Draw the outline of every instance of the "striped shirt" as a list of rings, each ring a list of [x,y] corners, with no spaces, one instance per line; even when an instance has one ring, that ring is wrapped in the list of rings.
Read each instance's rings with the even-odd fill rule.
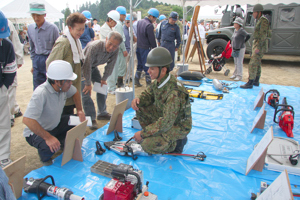
[[[85,78],[85,84],[87,85],[91,85],[91,70],[93,67],[97,67],[99,65],[107,63],[105,67],[105,70],[103,76],[101,80],[102,80],[106,81],[107,79],[111,74],[114,68],[115,63],[117,59],[119,48],[118,48],[114,51],[110,53],[107,52],[105,46],[106,43],[105,40],[97,40],[91,42],[87,44],[86,48],[84,50],[85,59],[82,68],[83,77]]]

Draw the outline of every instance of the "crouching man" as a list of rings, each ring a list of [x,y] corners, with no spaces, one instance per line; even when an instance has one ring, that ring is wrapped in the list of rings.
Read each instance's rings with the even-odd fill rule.
[[[51,62],[48,68],[47,74],[48,80],[44,83],[36,88],[28,105],[23,118],[23,123],[27,126],[24,130],[23,134],[29,144],[38,149],[38,151],[42,164],[46,166],[52,164],[51,156],[63,146],[67,131],[74,127],[68,125],[70,115],[61,115],[67,98],[73,97],[77,111],[77,115],[79,116],[81,122],[85,120],[85,115],[82,109],[80,95],[76,88],[72,85],[72,81],[76,79],[77,75],[73,73],[72,66],[68,62],[60,60],[56,60]]]
[[[150,154],[177,153],[182,153],[184,146],[187,142],[187,135],[190,131],[192,127],[191,108],[189,100],[189,94],[185,88],[174,76],[170,74],[170,65],[173,61],[171,55],[167,49],[163,47],[158,47],[151,50],[148,55],[147,58],[146,66],[149,67],[148,72],[152,80],[154,80],[140,96],[132,101],[131,105],[134,110],[136,110],[136,114],[140,124],[142,127],[142,131],[135,132],[134,139],[140,143],[144,151]]]

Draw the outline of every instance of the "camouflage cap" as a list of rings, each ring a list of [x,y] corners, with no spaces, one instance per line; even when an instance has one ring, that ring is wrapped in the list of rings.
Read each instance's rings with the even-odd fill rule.
[[[32,2],[34,3],[30,3],[30,8],[29,13],[34,14],[42,15],[46,14],[45,5],[41,3],[40,3]]]

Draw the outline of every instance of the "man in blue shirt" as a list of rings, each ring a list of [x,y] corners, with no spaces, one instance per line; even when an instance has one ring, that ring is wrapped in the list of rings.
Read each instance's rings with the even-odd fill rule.
[[[160,27],[160,30],[157,38],[158,42],[158,46],[161,46],[167,48],[171,54],[173,61],[170,66],[170,70],[172,71],[174,67],[174,63],[175,51],[177,51],[181,43],[180,29],[176,22],[178,18],[178,13],[173,11],[173,12],[170,13],[169,20],[163,21]],[[175,43],[175,39],[176,41],[176,46]]]
[[[30,3],[30,12],[35,23],[28,26],[28,34],[30,46],[30,51],[32,62],[33,68],[30,70],[33,74],[33,80],[34,90],[38,86],[46,81],[46,61],[49,55],[56,40],[59,36],[59,31],[56,25],[50,23],[45,21],[46,13],[45,9],[45,5],[40,3]]]
[[[92,20],[92,16],[90,12],[86,10],[81,13],[86,17],[86,21],[84,33],[82,34],[80,38],[79,37],[82,47],[83,50],[86,47],[87,43],[93,40],[95,36],[94,30],[90,27],[89,28],[90,20]]]
[[[12,43],[6,38],[10,35],[10,31],[7,20],[1,10],[0,12],[0,131],[1,129],[0,136],[0,167],[2,168],[6,166],[11,163],[10,156],[10,146],[11,134],[10,117],[10,113],[8,103],[8,89],[14,81],[17,69],[17,65],[15,59],[15,54]]]
[[[149,76],[148,69],[145,65],[147,58],[147,56],[151,49],[157,47],[154,32],[154,28],[153,24],[156,20],[159,15],[159,11],[155,8],[151,8],[148,12],[148,16],[143,19],[138,21],[137,26],[137,51],[136,51],[138,63],[137,70],[135,76],[135,83],[137,87],[141,87],[142,86],[139,81],[143,69],[146,75],[145,77],[146,79],[146,84],[149,85],[151,84],[151,77]]]

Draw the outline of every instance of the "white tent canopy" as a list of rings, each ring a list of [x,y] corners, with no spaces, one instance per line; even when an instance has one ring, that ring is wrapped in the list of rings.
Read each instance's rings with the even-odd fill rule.
[[[204,6],[208,5],[211,6],[221,5],[219,6],[228,5],[233,5],[237,4],[244,5],[249,4],[254,5],[258,3],[265,5],[266,4],[279,4],[281,3],[286,4],[295,3],[299,3],[299,0],[256,0],[248,1],[250,0],[156,0],[159,2],[165,3],[174,4],[178,5],[183,6],[183,2],[185,6],[193,6],[197,5]]]
[[[29,11],[29,4],[32,2],[36,2],[45,4],[46,13],[46,20],[52,22],[59,21],[60,18],[64,18],[64,15],[46,1],[44,0],[15,0],[4,7],[0,9],[8,19],[15,23],[33,23],[33,20],[30,13],[28,13]]]

